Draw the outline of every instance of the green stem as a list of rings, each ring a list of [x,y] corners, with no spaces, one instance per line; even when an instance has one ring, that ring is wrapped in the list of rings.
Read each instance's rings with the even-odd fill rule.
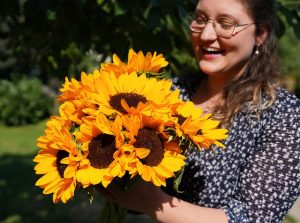
[[[99,223],[126,223],[127,213],[127,209],[122,207],[119,205],[113,202],[106,200],[105,199],[101,213],[101,215],[99,219]]]

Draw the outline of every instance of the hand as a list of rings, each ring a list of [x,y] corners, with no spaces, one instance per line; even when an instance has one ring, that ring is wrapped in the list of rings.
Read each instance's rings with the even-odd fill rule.
[[[162,191],[159,187],[154,186],[153,184],[142,181],[134,186],[130,191],[120,191],[116,185],[110,185],[107,189],[101,186],[96,187],[99,192],[107,199],[116,203],[128,209],[134,210],[146,214],[162,223],[180,223],[185,222],[196,223],[202,223],[213,222],[224,223],[228,222],[226,215],[223,209],[200,207],[168,195]]]
[[[117,185],[113,184],[113,183],[106,188],[105,188],[100,185],[96,186],[97,191],[107,199],[129,209],[144,213],[156,219],[156,212],[162,210],[164,203],[172,203],[173,198],[165,193],[158,187],[150,183],[143,181],[141,181],[128,191],[120,191]]]

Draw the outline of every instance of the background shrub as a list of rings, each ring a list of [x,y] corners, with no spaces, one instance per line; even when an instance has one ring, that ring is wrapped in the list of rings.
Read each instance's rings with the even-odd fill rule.
[[[13,125],[23,125],[37,122],[49,116],[51,112],[53,105],[53,99],[52,99],[44,93],[42,91],[42,85],[40,80],[36,78],[30,78],[23,76],[15,76],[12,81],[6,80],[0,80],[0,121],[5,124],[10,126]]]

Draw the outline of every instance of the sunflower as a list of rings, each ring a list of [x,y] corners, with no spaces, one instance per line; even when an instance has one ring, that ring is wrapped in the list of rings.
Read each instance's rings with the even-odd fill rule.
[[[176,108],[175,114],[174,116],[176,120],[175,124],[176,134],[180,137],[188,138],[189,139],[200,148],[210,148],[211,144],[215,144],[221,147],[224,147],[224,145],[218,141],[227,138],[227,129],[218,128],[219,122],[210,118],[212,114],[208,114],[202,115],[202,109],[195,107],[192,102],[188,101],[189,102],[184,102]]]
[[[72,101],[77,100],[81,98],[84,98],[87,92],[96,92],[95,85],[95,80],[99,78],[100,74],[99,70],[95,70],[92,74],[88,74],[84,72],[81,72],[81,80],[79,81],[72,77],[70,81],[67,76],[65,79],[65,82],[60,90],[63,93],[57,97],[59,101],[63,102],[66,101]]]
[[[101,64],[100,73],[107,73],[111,75],[116,75],[114,76],[118,77],[124,74],[128,74],[134,71],[129,71],[127,65],[123,62],[120,59],[116,54],[113,54],[113,62],[111,63],[103,63]]]
[[[131,139],[130,143],[135,152],[137,159],[132,160],[130,164],[131,168],[130,173],[133,177],[137,175],[141,176],[143,180],[150,182],[157,186],[166,185],[166,179],[175,176],[174,173],[180,170],[184,165],[185,158],[182,154],[178,144],[174,142],[168,142],[168,136],[163,131],[163,123],[148,117],[139,115],[141,116],[124,116],[123,121],[124,125],[132,135],[129,138]]]
[[[120,149],[124,140],[122,133],[122,125],[121,118],[117,116],[113,122],[107,119],[105,115],[99,113],[96,118],[90,116],[83,118],[84,122],[80,127],[80,132],[75,133],[77,140],[83,143],[82,149],[85,154],[85,157],[80,168],[77,173],[77,180],[85,187],[102,183],[103,187],[107,187],[115,177],[122,177],[125,173],[127,169],[126,166],[126,159],[131,156],[125,156],[125,151]]]
[[[132,112],[144,113],[145,114],[150,115],[153,108],[168,108],[169,103],[175,103],[180,99],[177,99],[178,92],[173,92],[170,90],[172,83],[169,81],[159,81],[154,78],[148,79],[145,74],[138,76],[135,72],[128,75],[121,75],[118,79],[113,75],[102,73],[96,83],[96,88],[98,92],[90,95],[92,102],[99,106],[99,111],[109,116],[115,113],[122,114],[126,114]],[[170,112],[170,108],[168,111],[161,109],[165,112]],[[133,107],[133,111],[129,109]]]
[[[73,124],[71,120],[69,120],[67,116],[65,116],[61,110],[60,108],[60,112],[61,116],[52,116],[51,115],[50,120],[48,120],[46,124],[45,135],[38,138],[37,142],[37,146],[42,149],[46,149],[50,147],[55,136],[54,132],[60,131],[65,128],[69,129],[71,128]]]
[[[37,163],[35,167],[36,174],[44,174],[36,183],[36,186],[43,188],[43,193],[48,194],[53,193],[53,202],[56,203],[60,201],[65,203],[73,197],[76,186],[76,172],[82,157],[77,148],[77,143],[73,140],[68,127],[61,126],[58,128],[54,128],[62,120],[52,119],[48,127],[46,135],[38,138],[38,146],[42,148],[34,159],[33,161]]]
[[[88,97],[90,93],[96,92],[96,88],[95,83],[97,78],[99,78],[100,74],[98,70],[94,70],[93,74],[87,74],[84,72],[81,73],[81,81],[75,80],[77,79],[72,78],[70,82],[66,76],[65,82],[60,90],[63,93],[57,97],[60,102],[69,102],[68,106],[65,105],[66,109],[67,109],[69,114],[72,112],[73,119],[77,124],[81,124],[81,119],[89,109],[96,110],[96,105],[92,104]],[[72,105],[69,104],[72,103]]]
[[[129,71],[135,71],[139,73],[157,73],[159,72],[161,68],[165,67],[169,64],[168,63],[165,59],[162,54],[158,54],[158,56],[156,52],[153,53],[149,52],[145,55],[141,50],[137,53],[132,49],[129,50],[128,59],[128,64],[127,66]]]
[[[187,132],[191,130],[189,128],[185,129],[181,126],[187,118],[189,118],[194,121],[195,120],[199,119],[201,117],[203,112],[201,108],[195,107],[193,103],[190,101],[185,101],[187,102],[182,102],[177,104],[172,107],[173,112],[172,121],[174,123],[171,123],[175,126],[176,132],[176,134],[180,137],[184,135],[184,132]]]
[[[146,55],[141,51],[140,50],[137,54],[133,49],[130,49],[128,55],[128,62],[127,64],[120,59],[116,54],[113,54],[113,62],[111,63],[102,64],[101,67],[100,71],[115,75],[117,77],[121,76],[123,74],[130,74],[134,72],[139,73],[137,74],[147,73],[152,75],[150,76],[155,76],[160,74],[157,73],[161,70],[160,69],[165,67],[169,64],[168,63],[165,59],[162,54],[157,54],[155,51],[153,54],[149,51]]]
[[[59,106],[59,112],[61,116],[63,119],[72,121],[73,123],[80,124],[82,123],[82,117],[86,114],[80,109],[76,109],[76,108],[73,103],[72,103],[68,101],[65,102]]]
[[[185,131],[185,133],[189,135],[190,139],[200,148],[208,148],[213,144],[223,148],[225,147],[223,143],[219,142],[222,140],[227,138],[228,136],[227,134],[228,130],[226,129],[218,128],[219,124],[219,121],[214,120],[210,118],[209,119],[210,115],[206,115],[198,120],[193,121],[189,118],[181,125],[182,129],[191,129],[191,131]]]

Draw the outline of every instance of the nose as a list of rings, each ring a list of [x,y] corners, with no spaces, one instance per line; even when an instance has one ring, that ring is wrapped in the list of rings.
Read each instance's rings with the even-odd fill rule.
[[[203,30],[200,36],[201,40],[204,41],[211,41],[216,40],[217,36],[214,26],[214,21],[211,19],[207,21],[206,25]]]

